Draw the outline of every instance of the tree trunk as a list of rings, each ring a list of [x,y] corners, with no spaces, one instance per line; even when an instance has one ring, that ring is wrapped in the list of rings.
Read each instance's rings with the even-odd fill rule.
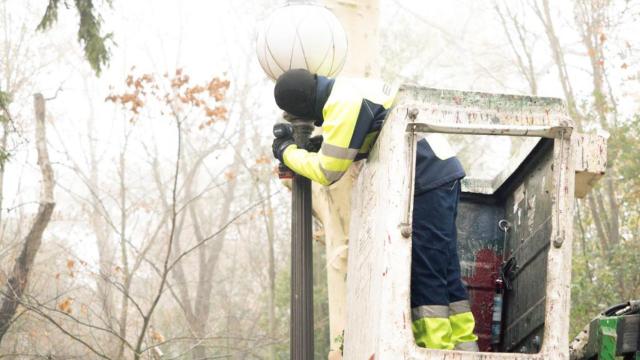
[[[200,247],[198,283],[194,306],[194,311],[196,318],[194,329],[198,338],[204,338],[207,334],[207,327],[211,311],[211,293],[213,289],[213,279],[214,271],[224,244],[225,236],[225,232],[221,232],[218,236],[217,240]],[[237,183],[235,176],[243,160],[238,149],[234,156],[234,161],[229,171],[233,174],[234,178],[229,179],[223,193],[223,200],[220,204],[220,211],[218,217],[218,228],[222,228],[229,220]],[[196,202],[193,202],[189,209],[197,242],[203,241],[205,235],[202,233],[197,211]],[[206,347],[199,343],[194,349],[193,356],[194,360],[199,359],[206,359]],[[240,127],[238,144],[244,144],[246,132],[244,121]]]
[[[53,196],[54,176],[49,159],[46,140],[45,121],[45,100],[40,93],[34,95],[34,99],[36,122],[35,140],[38,156],[38,163],[42,176],[42,189],[38,211],[32,226],[26,237],[20,254],[17,259],[5,289],[6,292],[0,310],[0,343],[10,327],[14,316],[27,286],[29,275],[42,240],[43,233],[49,222],[55,205]]]
[[[339,349],[342,343],[339,339],[343,333],[346,319],[346,290],[347,248],[349,233],[351,194],[353,190],[353,184],[359,172],[359,166],[353,165],[340,181],[328,188],[313,183],[313,205],[316,216],[322,223],[325,230],[330,327],[331,347],[330,358],[340,357]],[[324,0],[326,6],[334,12],[345,29],[349,40],[349,54],[345,65],[340,75],[367,77],[378,77],[377,50],[379,4],[379,0]]]
[[[100,202],[99,178],[100,179],[98,158],[96,153],[95,122],[93,103],[90,98],[88,101],[90,112],[87,123],[87,135],[89,147],[89,155],[90,165],[89,182],[90,190],[92,194],[92,207],[89,218],[95,236],[98,253],[99,275],[96,279],[96,286],[98,296],[107,325],[111,329],[115,329],[116,321],[113,292],[107,279],[111,276],[114,266],[115,247],[110,242],[111,238],[108,229],[105,210]],[[110,342],[105,345],[107,353],[115,356],[118,350],[118,344],[111,342],[112,338],[110,337],[104,340]],[[88,94],[88,89],[85,78],[85,88]]]
[[[0,158],[0,239],[2,239],[4,234],[3,217],[3,211],[2,207],[3,203],[4,185],[5,165],[6,159]],[[2,122],[3,133],[0,142],[0,151],[4,152],[6,149],[9,129],[8,120]],[[0,153],[1,156],[4,153]],[[1,241],[0,245],[2,245]]]
[[[569,77],[562,47],[556,33],[551,16],[548,0],[542,0],[542,7],[541,9],[537,1],[535,0],[533,8],[535,12],[545,29],[545,31],[558,73],[560,82],[564,92],[567,104],[567,108],[570,116],[573,119],[578,130],[581,131],[582,127],[582,117],[578,111],[574,93]]]
[[[617,124],[615,102],[610,92],[605,92],[605,75],[603,45],[606,38],[605,31],[610,24],[607,14],[611,3],[607,1],[577,2],[575,5],[574,11],[576,23],[584,46],[590,59],[593,86],[592,95],[596,118],[603,129],[608,130],[611,124]],[[600,191],[589,194],[588,203],[597,233],[602,252],[606,257],[608,264],[612,261],[612,250],[620,242],[621,215],[617,185],[614,181],[616,174],[615,160],[608,163],[606,180],[602,188],[606,194],[606,203],[605,197]],[[576,124],[578,130],[582,130],[582,121],[587,117],[579,113],[564,59],[563,50],[554,29],[550,13],[549,0],[542,0],[542,8],[535,0],[534,5],[534,10],[544,26],[559,74],[560,81],[562,85],[570,115]],[[625,285],[621,277],[617,277],[619,295],[624,298],[625,290]],[[613,115],[613,121],[609,121],[609,114]]]
[[[530,95],[537,95],[538,86],[536,77],[536,73],[533,59],[532,48],[529,44],[527,35],[526,28],[521,22],[516,14],[509,7],[509,3],[505,1],[504,6],[504,10],[496,3],[494,8],[499,17],[506,36],[515,58],[518,69],[529,85],[529,91]],[[512,37],[509,23],[515,31],[517,36],[517,41]]]
[[[599,2],[577,2],[575,10],[577,23],[581,31],[582,42],[586,49],[591,64],[593,87],[592,94],[595,108],[600,125],[603,129],[609,131],[610,123],[617,124],[615,105],[615,100],[606,96],[604,58],[603,46],[606,38],[604,32],[608,22],[607,11],[610,4],[608,0]],[[610,246],[615,246],[619,243],[620,233],[620,213],[617,198],[617,187],[614,181],[616,174],[615,164],[613,160],[607,172],[604,190],[607,196],[607,204],[605,205],[600,194],[599,198],[602,212],[606,221],[608,242]],[[613,121],[609,121],[610,115],[614,116]]]
[[[119,323],[119,337],[126,340],[127,334],[129,299],[129,292],[131,285],[131,276],[128,257],[126,237],[127,215],[126,192],[126,150],[126,142],[120,154],[120,209],[121,213],[120,220],[120,252],[122,264],[122,270],[124,281],[121,297]],[[125,343],[121,340],[118,349],[118,359],[123,358],[125,347]]]
[[[268,239],[268,285],[269,289],[268,300],[268,330],[269,340],[271,343],[269,346],[269,355],[271,360],[276,360],[276,349],[275,340],[277,336],[276,321],[276,305],[275,301],[276,291],[276,286],[275,282],[276,278],[275,249],[274,222],[273,207],[272,209],[270,183],[268,180],[266,183],[266,205],[262,207],[267,217],[266,224]]]

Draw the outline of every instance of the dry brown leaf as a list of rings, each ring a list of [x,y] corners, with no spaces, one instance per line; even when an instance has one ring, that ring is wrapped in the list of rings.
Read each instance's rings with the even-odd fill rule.
[[[73,299],[71,298],[67,298],[57,305],[59,310],[68,314],[71,314],[72,311],[71,306],[73,302]]]
[[[236,173],[234,171],[230,170],[226,172],[225,173],[225,177],[227,181],[231,181],[235,179],[236,177]]]
[[[151,329],[151,338],[156,342],[160,343],[165,341],[165,339],[163,335],[161,333],[154,329]]]
[[[260,155],[255,161],[256,164],[268,164],[271,162],[271,158],[268,156],[264,154]]]

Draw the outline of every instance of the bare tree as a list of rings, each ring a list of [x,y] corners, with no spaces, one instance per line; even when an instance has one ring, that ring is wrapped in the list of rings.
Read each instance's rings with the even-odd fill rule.
[[[620,151],[624,145],[621,132],[625,132],[624,123],[629,119],[623,119],[618,111],[617,100],[607,72],[613,69],[615,54],[605,46],[616,33],[629,11],[630,3],[617,3],[609,1],[599,1],[577,0],[573,1],[573,25],[580,40],[579,44],[588,63],[585,73],[592,85],[590,97],[578,99],[573,84],[575,77],[570,76],[565,54],[570,51],[561,44],[551,13],[549,0],[536,0],[530,2],[531,8],[544,28],[560,82],[566,99],[569,113],[579,130],[586,131],[601,129],[608,131],[613,136],[609,139],[610,153],[606,175],[597,187],[588,194],[586,199],[577,204],[578,216],[577,225],[583,237],[580,243],[584,254],[592,239],[602,256],[600,259],[584,259],[588,279],[586,283],[596,289],[600,286],[605,286],[602,273],[620,268],[620,249],[632,245],[626,244],[624,240],[633,240],[632,234],[624,239],[623,233],[634,234],[628,230],[637,212],[635,195],[624,188],[621,173],[632,164],[619,161]],[[630,285],[635,279],[624,273],[613,276],[608,296],[612,299],[625,299],[637,295],[637,288]],[[581,311],[596,312],[599,304],[588,305]],[[599,268],[591,269],[597,262],[601,264]],[[615,49],[617,44],[612,43],[610,48]],[[622,47],[632,48],[627,44]],[[593,228],[595,235],[590,235]],[[600,293],[596,298],[604,296]]]
[[[540,5],[539,0],[533,0],[532,7],[536,15],[542,24],[549,43],[549,47],[552,53],[556,68],[558,73],[559,81],[562,87],[567,102],[567,106],[569,114],[575,122],[578,130],[582,130],[582,117],[578,110],[574,90],[569,75],[564,52],[557,34],[551,14],[548,0],[542,0]]]
[[[494,9],[498,15],[512,51],[515,57],[517,66],[521,74],[525,79],[529,86],[529,91],[531,95],[537,95],[538,87],[536,69],[533,59],[533,45],[534,40],[521,18],[516,12],[509,7],[509,2],[503,0],[502,4],[496,2]]]
[[[7,281],[3,295],[4,299],[0,308],[0,342],[11,325],[14,316],[27,287],[30,273],[36,256],[41,244],[43,234],[50,220],[55,204],[53,195],[54,183],[54,177],[48,154],[45,123],[45,99],[40,93],[34,95],[34,101],[36,125],[35,142],[38,155],[38,164],[40,168],[42,177],[42,187],[38,210],[30,230],[24,240],[21,252],[16,261],[12,273]]]

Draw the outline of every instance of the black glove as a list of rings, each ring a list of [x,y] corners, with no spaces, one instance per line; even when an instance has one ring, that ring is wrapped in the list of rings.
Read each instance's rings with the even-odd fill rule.
[[[316,136],[310,137],[306,146],[306,150],[310,152],[318,152],[321,148],[321,146],[323,141],[323,137],[322,135],[318,135]]]
[[[277,138],[282,138],[293,137],[293,127],[291,124],[287,123],[276,123],[273,127],[273,135]]]
[[[272,149],[274,157],[283,163],[283,154],[287,147],[291,145],[295,144],[293,136],[293,132],[291,124],[279,123],[274,125],[273,129],[273,133],[275,137],[272,145]]]
[[[284,152],[288,146],[295,144],[292,137],[290,138],[275,138],[272,145],[272,149],[274,157],[280,161],[283,162],[283,156]]]

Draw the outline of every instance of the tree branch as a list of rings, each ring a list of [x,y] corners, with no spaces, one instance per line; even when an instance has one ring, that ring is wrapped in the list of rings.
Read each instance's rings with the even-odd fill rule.
[[[36,93],[34,97],[34,102],[36,122],[35,140],[38,157],[38,163],[42,176],[42,188],[40,196],[40,204],[33,224],[23,243],[23,248],[15,263],[12,273],[7,282],[8,294],[4,299],[0,311],[0,343],[8,330],[28,283],[28,279],[36,256],[41,244],[43,234],[50,220],[55,205],[53,195],[54,178],[48,155],[46,139],[45,118],[45,102],[42,94]]]

